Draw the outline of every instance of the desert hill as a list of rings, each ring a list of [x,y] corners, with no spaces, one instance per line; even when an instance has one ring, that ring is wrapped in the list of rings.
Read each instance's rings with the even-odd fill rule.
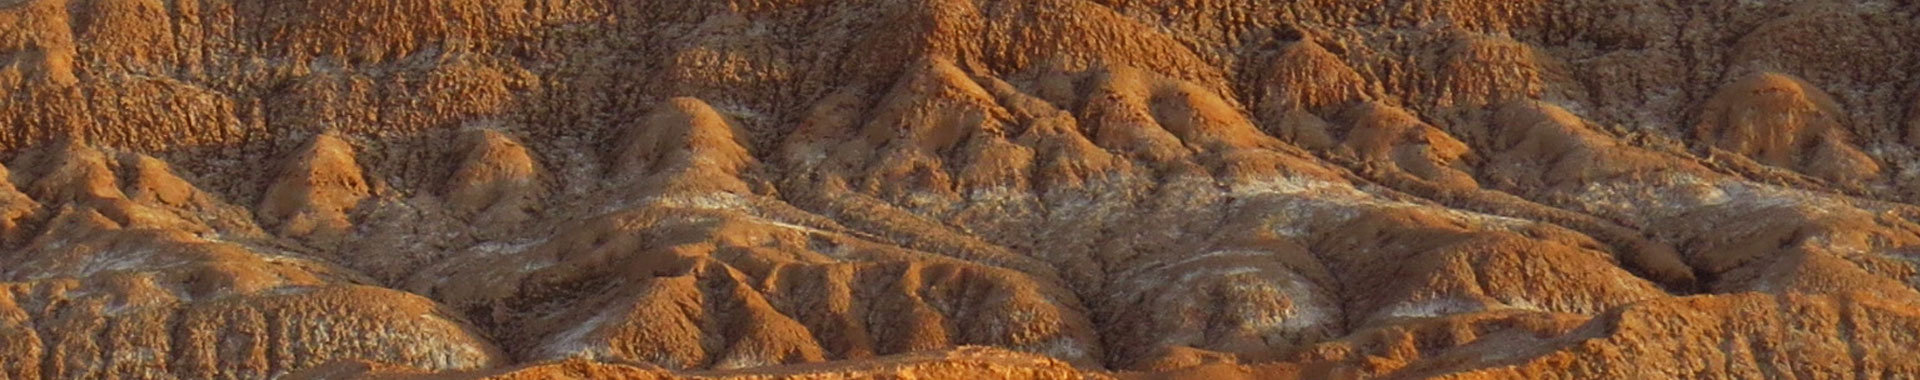
[[[0,0],[0,379],[679,378],[742,379],[926,378],[1307,379],[1903,378],[1919,375],[1920,262],[1920,3],[1906,0],[1366,0],[1255,1],[1237,0]]]

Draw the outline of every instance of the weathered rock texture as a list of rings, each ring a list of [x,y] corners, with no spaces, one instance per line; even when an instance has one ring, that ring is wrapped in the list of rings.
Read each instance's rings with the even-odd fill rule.
[[[850,0],[0,0],[0,379],[337,378],[444,375],[480,378],[1426,378],[1909,378],[1920,370],[1920,150],[1920,4],[1912,1],[1574,0]]]

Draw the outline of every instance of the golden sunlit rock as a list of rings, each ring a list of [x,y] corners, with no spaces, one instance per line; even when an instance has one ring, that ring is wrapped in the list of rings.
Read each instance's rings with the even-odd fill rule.
[[[988,379],[1323,379],[1910,378],[1920,373],[1920,219],[1920,5],[1910,1],[1578,0],[638,0],[0,0],[0,379]]]

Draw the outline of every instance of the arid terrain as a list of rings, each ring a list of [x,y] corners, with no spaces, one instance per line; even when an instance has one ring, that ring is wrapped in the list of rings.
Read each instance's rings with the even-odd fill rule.
[[[1920,377],[1920,1],[1897,0],[0,0],[0,379],[985,379],[1874,379]]]

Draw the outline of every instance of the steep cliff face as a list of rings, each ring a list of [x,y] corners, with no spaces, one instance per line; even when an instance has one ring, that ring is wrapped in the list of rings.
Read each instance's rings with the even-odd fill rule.
[[[1114,0],[612,1],[502,0],[0,0],[0,378],[373,378],[441,375],[478,378],[1347,378],[1912,377],[1920,307],[1920,12],[1913,1]]]

